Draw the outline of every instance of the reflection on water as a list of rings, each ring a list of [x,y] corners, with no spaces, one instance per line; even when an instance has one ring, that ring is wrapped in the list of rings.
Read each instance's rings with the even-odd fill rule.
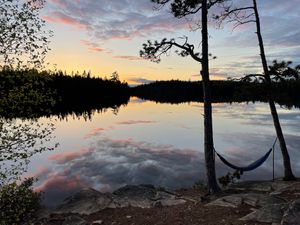
[[[172,188],[187,187],[191,186],[197,181],[205,179],[203,152],[203,112],[201,103],[188,103],[176,105],[166,104],[158,104],[133,98],[126,107],[122,106],[117,115],[111,111],[103,113],[95,113],[89,121],[70,117],[66,120],[59,120],[55,122],[56,129],[55,134],[60,145],[57,150],[34,156],[30,165],[30,170],[27,176],[35,176],[39,179],[35,189],[45,191],[45,202],[52,206],[68,195],[84,187],[92,187],[102,191],[111,191],[126,184],[138,184],[145,183]],[[214,104],[214,136],[216,149],[230,161],[238,165],[244,166],[262,156],[271,146],[275,138],[275,132],[267,103],[254,103],[225,104]],[[296,177],[300,173],[299,154],[300,138],[300,129],[299,125],[300,116],[299,109],[278,109]],[[247,172],[243,175],[242,179],[272,179],[272,163],[270,158],[266,163],[255,171]],[[276,145],[275,161],[276,169],[275,173],[277,177],[282,176],[282,164],[280,150]],[[217,176],[222,176],[230,170],[217,159]],[[41,118],[45,122],[49,119]]]

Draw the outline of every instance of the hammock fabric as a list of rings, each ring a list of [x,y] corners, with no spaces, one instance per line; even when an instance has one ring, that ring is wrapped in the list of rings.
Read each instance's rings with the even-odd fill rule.
[[[268,158],[273,149],[272,147],[266,154],[254,162],[245,167],[241,167],[234,165],[229,162],[223,157],[218,153],[215,151],[218,156],[223,163],[228,166],[238,171],[242,174],[245,171],[250,171],[255,169],[262,165]]]

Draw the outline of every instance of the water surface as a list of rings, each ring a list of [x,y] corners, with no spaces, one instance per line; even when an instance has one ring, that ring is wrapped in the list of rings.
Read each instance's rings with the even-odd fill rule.
[[[91,187],[103,191],[112,191],[127,184],[151,184],[171,188],[189,187],[199,180],[205,181],[205,173],[203,155],[203,103],[160,104],[131,97],[129,104],[120,108],[118,112],[109,110],[93,114],[90,120],[79,117],[69,116],[62,120],[56,117],[39,119],[43,122],[54,122],[56,129],[54,142],[59,142],[60,146],[54,151],[36,155],[32,158],[27,176],[36,176],[38,180],[36,189],[45,191],[45,202],[50,205],[56,204],[69,195],[85,187]],[[213,104],[214,141],[216,150],[234,164],[245,166],[265,154],[272,145],[275,139],[275,132],[267,103],[239,103],[227,104]],[[277,106],[290,154],[295,175],[300,177],[300,114],[299,109],[287,109]],[[255,179],[272,180],[272,156],[261,167],[242,176],[242,180]],[[282,176],[282,161],[279,147],[277,143],[275,150],[275,172],[276,178]],[[217,177],[224,175],[231,170],[216,159]]]

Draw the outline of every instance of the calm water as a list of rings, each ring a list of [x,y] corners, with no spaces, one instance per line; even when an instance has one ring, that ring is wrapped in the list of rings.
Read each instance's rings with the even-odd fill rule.
[[[117,114],[110,110],[100,113],[95,113],[89,121],[71,116],[63,120],[53,117],[49,119],[41,118],[42,122],[53,122],[56,127],[54,142],[59,142],[60,146],[54,151],[36,155],[32,159],[27,176],[36,176],[38,180],[35,189],[45,191],[45,202],[50,205],[54,205],[73,193],[84,187],[91,187],[103,191],[112,191],[126,184],[150,184],[172,188],[187,187],[192,186],[196,181],[205,180],[205,173],[203,159],[203,105],[199,103],[173,105],[169,104],[157,104],[153,102],[132,98],[127,106],[122,106]],[[267,103],[237,103],[233,104],[213,104],[213,111],[215,148],[230,161],[239,165],[247,165],[261,156],[270,148],[275,139],[275,132]],[[277,106],[295,174],[300,177],[300,109],[285,109]],[[272,157],[270,157],[265,164],[256,170],[244,174],[241,179],[272,179]],[[276,177],[282,176],[282,164],[279,146],[276,145],[275,161]],[[231,170],[225,166],[217,159],[217,170],[218,178]]]

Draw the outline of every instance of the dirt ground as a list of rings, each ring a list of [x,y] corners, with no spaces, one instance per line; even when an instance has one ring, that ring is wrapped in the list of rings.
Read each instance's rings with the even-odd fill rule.
[[[110,209],[106,209],[88,216],[80,216],[91,224],[112,225],[263,225],[268,223],[247,222],[241,221],[238,219],[252,212],[250,207],[247,205],[243,205],[239,208],[234,208],[210,206],[205,206],[206,202],[200,201],[188,201],[187,203],[179,205],[166,207],[156,206],[158,207],[146,209],[129,207],[125,208]],[[196,190],[183,190],[178,192],[180,194],[184,194],[184,196],[193,199],[200,199],[200,196],[204,194]],[[50,225],[62,225],[65,217],[69,215],[53,215],[51,219],[45,224]]]

